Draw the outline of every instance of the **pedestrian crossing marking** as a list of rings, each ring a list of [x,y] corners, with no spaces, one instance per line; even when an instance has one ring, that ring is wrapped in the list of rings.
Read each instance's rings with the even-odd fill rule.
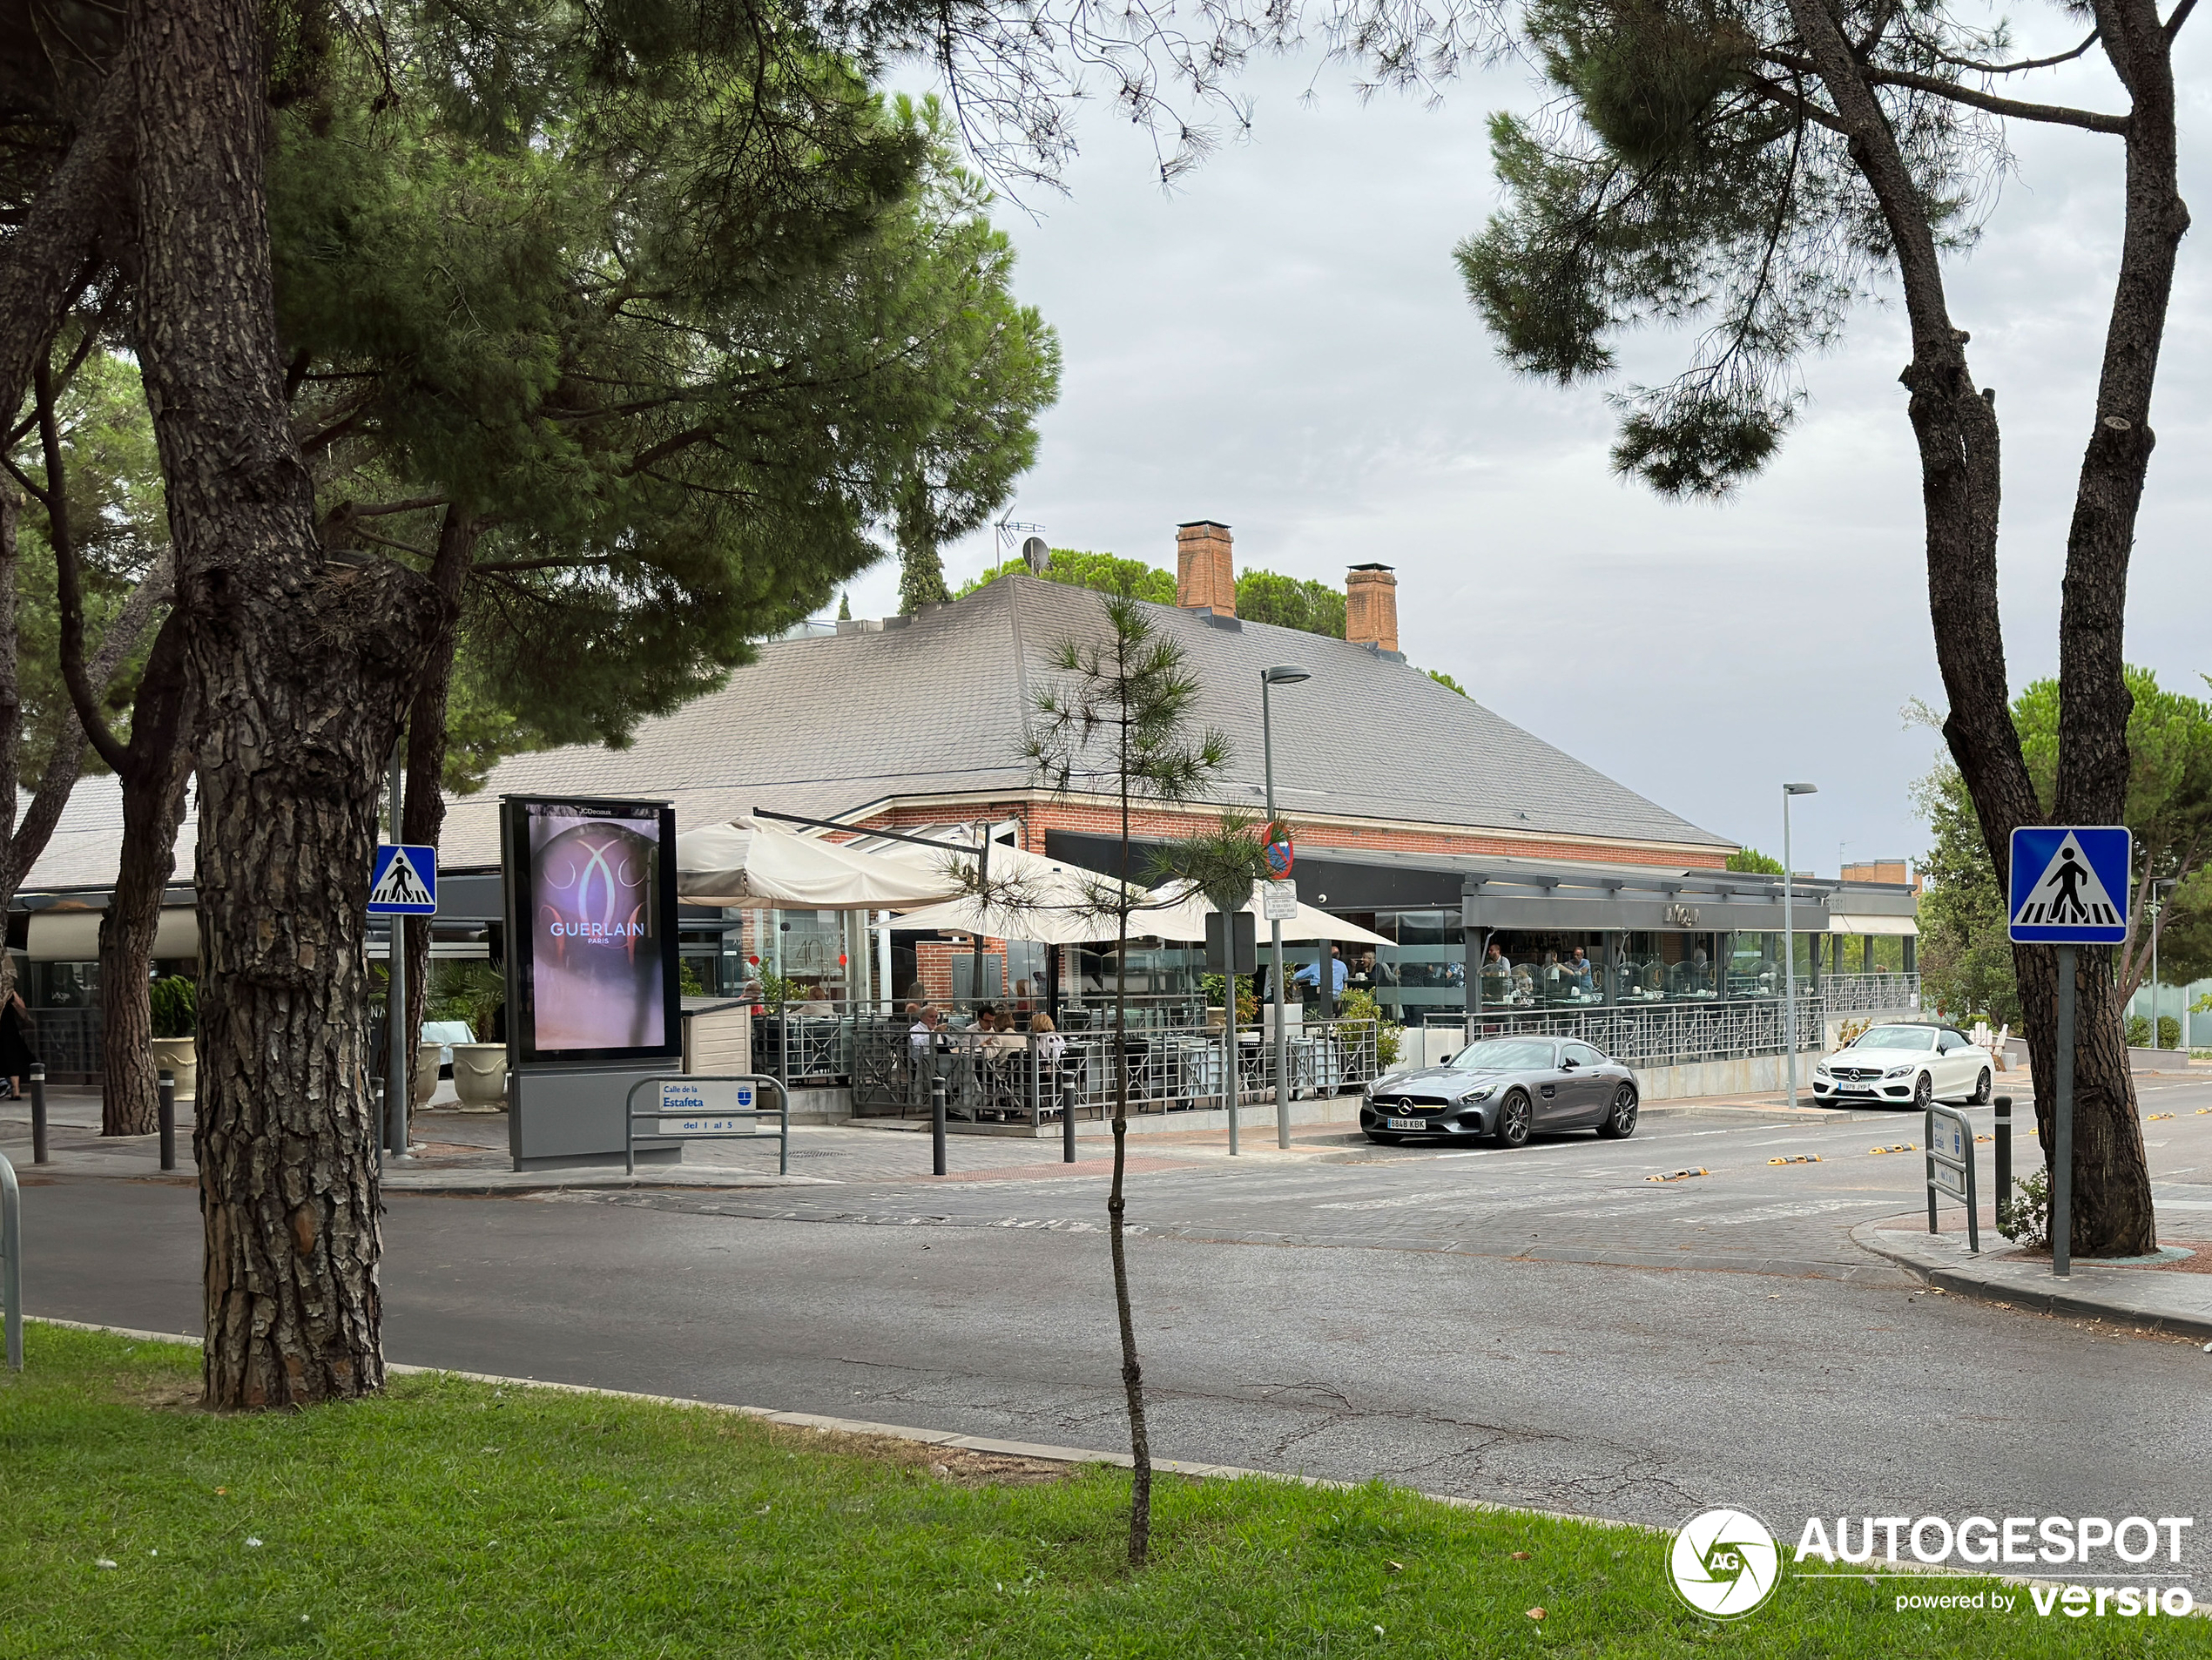
[[[2083,926],[2111,928],[2124,926],[2124,914],[2112,899],[2083,851],[2076,836],[2067,831],[2012,919],[2014,927]]]

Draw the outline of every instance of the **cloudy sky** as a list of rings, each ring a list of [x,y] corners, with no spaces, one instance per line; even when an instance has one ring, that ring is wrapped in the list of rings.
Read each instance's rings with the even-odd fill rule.
[[[1926,840],[1906,793],[1940,741],[1899,719],[1908,698],[1942,701],[1927,611],[1916,466],[1898,376],[1910,353],[1894,311],[1863,312],[1841,351],[1809,367],[1811,402],[1772,469],[1725,505],[1668,503],[1611,476],[1602,392],[1523,382],[1504,369],[1464,297],[1450,251],[1497,206],[1482,117],[1535,98],[1524,72],[1502,69],[1460,85],[1440,110],[1388,97],[1362,106],[1340,71],[1293,59],[1258,64],[1245,78],[1256,126],[1163,195],[1144,138],[1094,109],[1065,195],[1000,212],[1022,254],[1018,289],[1060,331],[1065,382],[1011,516],[1041,523],[1052,544],[1113,551],[1172,569],[1175,524],[1207,516],[1234,526],[1238,563],[1339,583],[1347,564],[1378,559],[1398,568],[1402,647],[1419,665],[1446,670],[1507,718],[1712,831],[1780,853],[1779,780],[1804,777],[1822,789],[1795,809],[1797,867],[1831,874],[1844,858],[1917,854]],[[2087,424],[2118,227],[2119,143],[2085,132],[2029,128],[1980,247],[1953,267],[1953,300],[1978,378],[1996,388],[2006,447],[2001,597],[2013,686],[2055,671],[2058,589],[2074,475]],[[2160,438],[2129,590],[2129,656],[2169,685],[2202,692],[2211,584],[2202,548],[2212,300],[2202,228],[2185,247],[2154,422]],[[1650,381],[1678,368],[1686,339],[1659,333],[1626,342],[1627,373]],[[2107,76],[2040,77],[2032,94],[2121,107]],[[853,588],[855,616],[896,611],[896,571],[887,563]],[[954,584],[995,559],[987,535],[947,550]],[[1420,746],[1423,733],[1379,724],[1377,745]],[[2208,100],[2185,90],[2184,142]],[[2201,145],[2186,152],[2184,193],[2203,171]],[[2201,51],[2176,64],[2186,90]]]

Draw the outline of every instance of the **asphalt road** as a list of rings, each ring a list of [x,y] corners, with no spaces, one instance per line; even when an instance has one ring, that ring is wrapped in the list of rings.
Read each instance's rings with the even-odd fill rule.
[[[1149,1173],[1133,1182],[1135,1302],[1160,1454],[1349,1478],[1379,1476],[1440,1492],[1669,1525],[1719,1501],[1747,1506],[1792,1536],[1808,1515],[2196,1515],[2212,1511],[2211,1356],[2195,1346],[1928,1294],[1850,1242],[1852,1225],[1918,1205],[1920,1158],[1870,1149],[1919,1140],[1918,1117],[1815,1125],[1653,1116],[1629,1144],[1567,1138],[1505,1154],[1380,1148],[1359,1164],[1271,1162]],[[1124,1443],[1099,1179],[1051,1179],[497,1198],[395,1197],[387,1219],[387,1349],[396,1360],[1103,1448]],[[32,1312],[172,1331],[198,1326],[199,1217],[185,1186],[37,1176],[24,1194]],[[2144,1082],[2146,1126],[2168,1239],[2212,1238],[2212,1083]],[[2188,1553],[2198,1596],[2212,1595],[2212,1542]]]

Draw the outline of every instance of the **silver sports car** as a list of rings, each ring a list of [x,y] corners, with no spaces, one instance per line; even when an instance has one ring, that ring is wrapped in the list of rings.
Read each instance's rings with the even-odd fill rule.
[[[1393,1144],[1413,1134],[1470,1140],[1485,1136],[1501,1147],[1519,1147],[1534,1133],[1594,1129],[1602,1138],[1622,1138],[1634,1134],[1639,1110],[1638,1088],[1629,1069],[1578,1041],[1534,1036],[1486,1039],[1462,1049],[1441,1066],[1386,1076],[1368,1086],[1361,1100],[1360,1126],[1371,1141]]]

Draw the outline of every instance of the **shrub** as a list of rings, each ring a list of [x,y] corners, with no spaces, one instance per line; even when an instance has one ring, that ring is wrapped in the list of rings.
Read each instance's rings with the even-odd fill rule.
[[[1379,1007],[1371,991],[1363,989],[1347,990],[1340,1000],[1341,1016],[1347,1022],[1371,1022],[1377,1025],[1377,1054],[1379,1065],[1386,1068],[1396,1063],[1402,1050],[1402,1027],[1380,1020]]]
[[[195,1036],[197,1025],[196,989],[193,981],[183,975],[172,975],[153,981],[149,989],[151,1034],[156,1039],[185,1039]]]
[[[2050,1201],[2047,1171],[2038,1168],[2014,1182],[2015,1191],[2008,1210],[2001,1216],[2000,1232],[2017,1245],[2034,1250],[2048,1246]]]

